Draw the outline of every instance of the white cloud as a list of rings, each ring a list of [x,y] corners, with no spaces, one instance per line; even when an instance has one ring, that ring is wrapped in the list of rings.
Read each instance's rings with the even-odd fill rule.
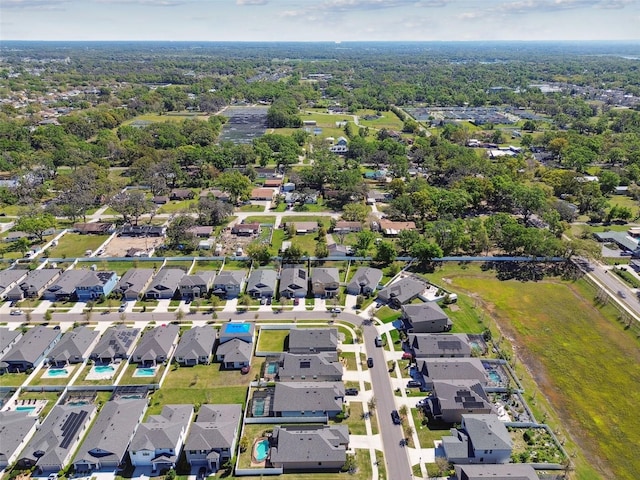
[[[236,0],[236,4],[240,6],[261,5],[266,5],[268,2],[268,0]]]
[[[68,0],[3,0],[2,5],[2,9],[36,9],[40,10],[44,9],[49,10],[53,10],[62,9],[65,5],[69,3]]]

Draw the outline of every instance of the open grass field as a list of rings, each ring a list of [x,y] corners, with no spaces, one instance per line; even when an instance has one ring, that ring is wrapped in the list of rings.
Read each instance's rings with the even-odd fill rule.
[[[576,453],[575,463],[577,479],[610,478],[634,480],[640,471],[640,455],[620,445],[640,445],[640,418],[634,413],[640,401],[640,350],[637,339],[618,322],[612,307],[596,308],[591,300],[596,291],[583,280],[572,282],[549,278],[539,282],[498,281],[493,272],[482,272],[479,267],[449,266],[429,276],[438,284],[446,283],[455,291],[475,294],[492,319],[485,319],[497,335],[496,325],[513,344],[519,360],[524,362],[543,395],[532,398],[533,383],[528,381],[522,365],[516,364],[516,370],[524,382],[531,405],[538,417],[546,409],[544,404],[547,400],[556,412],[550,411],[547,421],[552,427],[571,432],[565,446],[570,454]]]
[[[245,212],[263,212],[264,210],[264,206],[262,205],[251,204],[247,205],[244,205],[240,207],[237,208],[238,211]]]
[[[48,253],[51,258],[66,258],[83,257],[88,249],[94,251],[110,236],[106,235],[83,235],[76,233],[67,233],[61,237],[57,246],[48,250]]]
[[[209,116],[198,113],[186,112],[173,112],[164,115],[154,114],[144,114],[123,122],[123,125],[128,125],[137,122],[157,123],[173,121],[174,122],[179,122],[188,119],[192,119],[207,120]]]
[[[298,235],[291,238],[292,245],[301,248],[302,251],[309,255],[314,256],[317,243],[316,234],[314,233],[308,233],[310,234]]]
[[[369,115],[374,115],[377,113],[372,110],[357,111],[359,118],[359,124],[366,127],[366,126],[377,129],[383,129],[401,131],[403,127],[403,123],[393,112],[389,111],[379,112],[383,115],[381,117],[373,120],[367,120],[362,117]]]
[[[638,207],[640,207],[640,202],[628,196],[624,195],[612,195],[608,200],[609,204],[613,206],[614,205],[631,208],[634,215],[637,213]]]
[[[161,206],[158,210],[158,214],[174,213],[178,212],[189,211],[193,207],[197,206],[197,200],[183,200],[181,201],[171,201]]]
[[[261,329],[256,349],[259,351],[276,352],[283,352],[286,338],[289,334],[289,330],[263,330]]]

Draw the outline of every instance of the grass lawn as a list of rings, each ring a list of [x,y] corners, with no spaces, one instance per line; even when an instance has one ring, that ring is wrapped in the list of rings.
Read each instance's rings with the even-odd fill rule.
[[[273,233],[271,241],[270,253],[274,256],[278,254],[282,246],[282,242],[284,241],[285,236],[285,232],[281,229],[275,229]]]
[[[149,267],[145,267],[145,264],[135,260],[127,261],[113,261],[109,262],[105,261],[101,261],[95,265],[97,265],[98,270],[107,271],[114,271],[121,276],[129,270],[135,268],[151,268]]]
[[[357,370],[357,366],[356,361],[355,352],[343,352],[339,355],[342,360],[346,362],[346,369],[349,370],[353,370],[353,371]]]
[[[347,425],[349,429],[350,434],[355,435],[366,435],[366,426],[365,421],[363,418],[363,406],[361,402],[350,402],[349,405],[349,417],[342,422]]]
[[[320,216],[308,215],[302,215],[298,216],[283,216],[281,222],[281,226],[288,222],[316,222],[320,225],[324,225],[327,229],[329,227],[330,217],[326,216],[324,217]]]
[[[0,386],[4,387],[15,386],[21,386],[25,382],[28,377],[27,373],[4,373],[0,378]]]
[[[418,409],[412,408],[411,410],[411,414],[413,418],[418,439],[421,448],[434,448],[434,441],[439,440],[444,436],[450,435],[450,429],[453,425],[436,422],[426,423],[426,419]]]
[[[262,215],[258,216],[249,216],[245,218],[244,223],[250,223],[271,224],[275,224],[276,217],[275,216],[267,215]]]
[[[197,205],[197,200],[183,200],[181,201],[171,201],[163,205],[159,208],[157,213],[161,214],[170,213],[174,213],[178,212],[187,211],[193,206]]]
[[[289,334],[289,330],[265,330],[261,329],[260,332],[256,350],[260,351],[275,352],[283,352],[285,340]]]
[[[265,207],[262,205],[247,204],[237,208],[238,211],[245,212],[263,212]]]
[[[123,125],[128,125],[137,121],[155,123],[170,122],[168,121],[176,122],[180,122],[186,119],[192,119],[205,120],[209,117],[198,113],[186,112],[173,112],[170,114],[163,115],[155,114],[145,114],[137,116],[134,118],[123,122]]]
[[[297,235],[290,239],[293,246],[298,246],[302,251],[311,256],[315,255],[315,251],[317,243],[316,234],[314,233],[309,233],[311,234]]]
[[[227,259],[224,265],[224,270],[248,270],[250,265],[250,261],[230,260]]]
[[[188,271],[191,267],[193,263],[192,261],[188,260],[183,261],[179,260],[174,260],[172,261],[167,261],[163,267],[164,268],[180,268],[186,271]]]
[[[616,205],[618,206],[631,208],[632,212],[636,212],[638,207],[640,206],[640,202],[639,202],[628,196],[624,195],[613,195],[607,199],[611,206]]]
[[[108,239],[109,235],[83,235],[76,233],[67,233],[61,237],[57,246],[47,251],[49,256],[52,258],[68,258],[83,257],[86,251],[90,250],[94,251]]]
[[[219,270],[222,265],[222,261],[209,261],[197,260],[194,267],[193,272],[196,273],[203,271],[212,270]]]
[[[76,381],[74,385],[112,385],[117,378],[121,371],[124,366],[128,365],[126,362],[121,362],[116,369],[113,375],[110,379],[100,380],[86,380],[86,377],[89,373],[93,365],[87,365]]]
[[[395,113],[389,111],[379,112],[383,115],[380,118],[372,120],[367,120],[362,117],[369,115],[375,115],[376,112],[372,110],[357,111],[359,118],[359,124],[366,127],[367,126],[378,129],[382,129],[384,128],[392,130],[401,131],[404,123],[399,119]]]
[[[397,310],[392,309],[385,305],[378,309],[375,315],[378,319],[384,323],[389,323],[394,321],[401,316],[401,312]]]
[[[376,455],[376,460],[378,467],[378,480],[385,480],[387,479],[386,470],[386,466],[383,452],[382,452],[378,450],[375,451]]]
[[[54,406],[57,401],[59,396],[63,391],[53,392],[34,392],[22,391],[18,398],[19,402],[21,400],[33,399],[42,400],[47,400],[47,403],[39,415],[41,423]]]
[[[17,205],[7,205],[0,208],[0,213],[3,213],[8,216],[20,216],[27,208],[23,206]]]
[[[485,328],[483,323],[485,318],[485,312],[480,308],[476,308],[473,299],[466,295],[458,295],[458,299],[455,304],[447,305],[440,305],[453,322],[452,333],[481,333]]]
[[[567,429],[571,435],[567,440],[566,447],[569,452],[578,452],[575,461],[578,478],[598,478],[601,473],[605,478],[634,479],[640,470],[640,456],[634,455],[631,449],[620,449],[619,445],[640,445],[640,418],[634,412],[640,401],[640,350],[637,339],[618,322],[612,307],[597,308],[592,301],[597,292],[584,281],[572,282],[549,278],[539,282],[498,281],[494,272],[482,272],[478,266],[462,270],[459,266],[449,266],[431,275],[437,284],[443,284],[443,276],[453,290],[464,293],[475,292],[482,300],[484,306],[508,338],[514,339],[520,359],[527,365],[544,396],[534,399],[532,408],[544,411],[547,400],[553,407],[547,422],[555,429]],[[529,396],[534,386],[518,363],[517,373],[524,380]]]
[[[162,377],[165,367],[164,365],[161,365],[157,368],[155,376],[145,377],[139,377],[141,376],[132,377],[138,367],[138,364],[130,364],[126,366],[126,370],[120,381],[118,385],[138,385],[158,383]]]

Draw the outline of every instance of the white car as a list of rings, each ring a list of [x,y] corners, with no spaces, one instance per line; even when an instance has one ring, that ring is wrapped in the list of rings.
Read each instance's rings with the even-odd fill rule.
[[[10,315],[15,316],[19,315],[23,315],[24,312],[22,310],[18,309],[16,310],[12,310],[10,313]]]
[[[343,311],[339,308],[333,308],[329,311],[332,313],[336,313],[338,314],[342,312]]]

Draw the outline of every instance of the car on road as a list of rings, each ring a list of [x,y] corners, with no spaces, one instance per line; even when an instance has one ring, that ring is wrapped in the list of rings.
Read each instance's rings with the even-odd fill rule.
[[[14,310],[13,309],[10,313],[10,315],[14,316],[23,315],[24,312],[22,310],[18,309]]]
[[[339,308],[333,308],[329,311],[332,313],[334,313],[338,314],[342,312],[343,311]]]
[[[626,293],[624,291],[620,290],[617,293],[618,296],[622,298],[626,298]]]
[[[422,383],[416,380],[410,380],[409,382],[408,380],[407,387],[410,388],[420,388],[422,385]]]
[[[372,357],[368,357],[367,360],[367,364],[368,368],[372,368],[374,364],[373,359]]]
[[[395,425],[400,425],[401,423],[401,419],[399,414],[397,410],[392,410],[391,415],[392,420]]]
[[[383,341],[381,337],[380,336],[376,336],[374,342],[376,347],[382,347],[383,345]]]
[[[346,388],[345,391],[345,395],[350,396],[354,396],[358,395],[359,391],[357,388]]]

